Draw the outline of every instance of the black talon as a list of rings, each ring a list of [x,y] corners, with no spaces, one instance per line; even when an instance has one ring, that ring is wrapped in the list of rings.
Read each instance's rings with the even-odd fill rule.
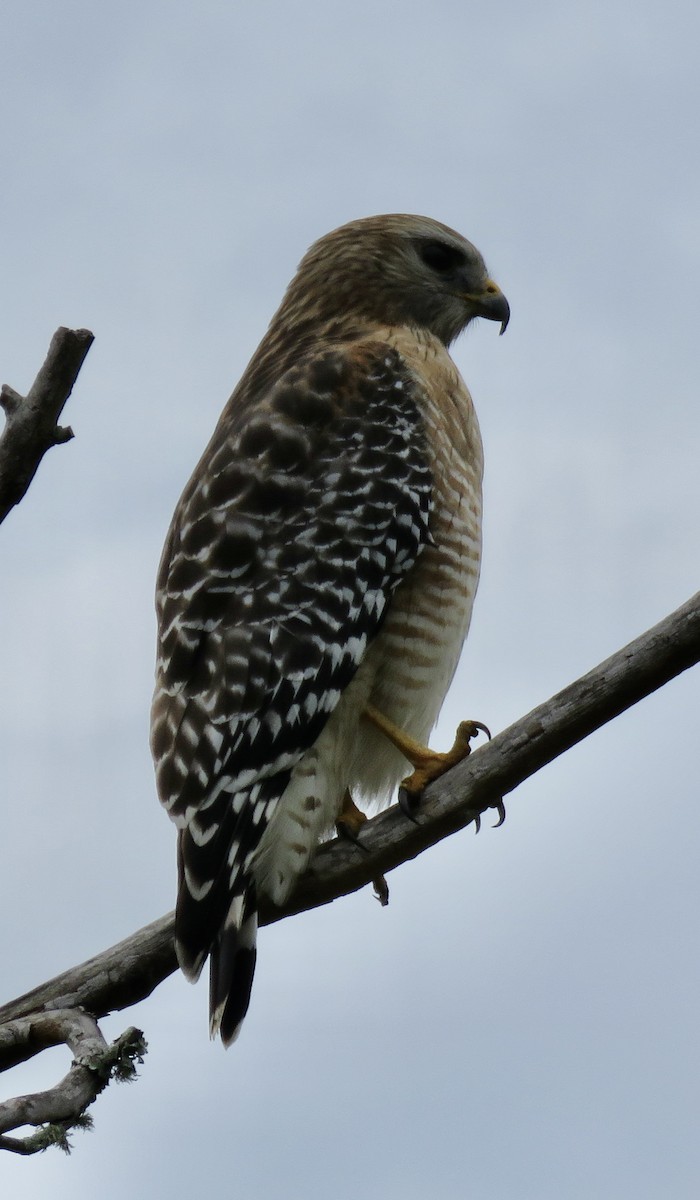
[[[481,827],[481,814],[477,813],[473,820],[475,827],[475,834],[479,834]]]
[[[398,795],[398,804],[405,817],[417,826],[421,823],[416,820],[414,815],[418,807],[418,802],[415,796],[413,796],[404,788],[399,788]]]
[[[473,721],[471,722],[475,727],[476,729],[484,733],[489,741],[493,739],[489,728],[484,724],[478,721]]]
[[[336,830],[339,837],[350,842],[359,850],[366,854],[370,854],[370,850],[361,840],[359,834],[343,821],[336,822]]]
[[[506,816],[505,806],[502,797],[496,804],[491,806],[495,808],[498,813],[499,817],[498,821],[492,826],[494,829],[500,827],[504,823]]]

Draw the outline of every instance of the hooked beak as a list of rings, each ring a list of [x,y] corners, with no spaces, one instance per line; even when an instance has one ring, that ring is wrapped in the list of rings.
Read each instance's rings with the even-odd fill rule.
[[[462,298],[469,301],[474,305],[475,315],[491,320],[500,321],[501,325],[500,334],[505,333],[510,317],[510,309],[507,299],[493,279],[487,278],[482,289],[475,293],[463,294]]]

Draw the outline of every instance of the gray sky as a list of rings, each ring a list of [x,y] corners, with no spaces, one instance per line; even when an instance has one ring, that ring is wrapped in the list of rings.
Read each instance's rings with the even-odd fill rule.
[[[156,801],[147,741],[155,630],[152,601],[155,570],[173,505],[307,244],[347,219],[384,211],[419,211],[451,224],[477,244],[512,304],[508,336],[481,322],[456,346],[455,357],[475,397],[487,453],[485,559],[471,636],[433,744],[447,746],[458,719],[477,716],[497,731],[658,620],[698,589],[698,270],[700,266],[698,11],[695,1],[606,3],[321,2],[30,3],[6,5],[3,34],[0,378],[25,391],[58,324],[90,327],[97,336],[65,415],[77,438],[48,455],[26,499],[2,527],[0,775],[4,807],[0,950],[6,999],[114,943],[174,904],[174,832]],[[504,828],[460,834],[391,876],[392,904],[383,912],[367,892],[262,932],[254,999],[241,1039],[228,1053],[207,1041],[206,990],[174,977],[141,1006],[104,1023],[113,1036],[131,1022],[144,1027],[150,1050],[137,1085],[110,1088],[94,1107],[95,1132],[76,1136],[73,1157],[0,1158],[1,1194],[51,1200],[197,1194],[318,1200],[609,1200],[695,1199],[700,1189],[697,909],[698,905],[697,674],[689,673],[541,772],[511,796]],[[14,1075],[12,1093],[53,1082],[68,1060],[59,1050]]]

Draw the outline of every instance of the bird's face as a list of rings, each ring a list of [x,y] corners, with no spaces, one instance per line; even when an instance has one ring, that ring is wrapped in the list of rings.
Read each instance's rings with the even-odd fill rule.
[[[500,322],[503,334],[510,318],[509,304],[497,284],[490,278],[479,250],[453,230],[428,218],[394,213],[353,222],[334,231],[315,244],[302,261],[295,283],[313,275],[323,275],[323,295],[332,298],[341,313],[344,308],[385,324],[408,324],[427,329],[447,345],[477,316]]]
[[[448,345],[476,316],[499,322],[504,333],[510,317],[510,308],[502,291],[489,275],[482,256],[472,244],[453,231],[435,222],[415,218],[415,231],[409,226],[403,237],[402,258],[406,277],[415,281],[406,289],[407,298],[417,315],[421,315],[428,328]]]

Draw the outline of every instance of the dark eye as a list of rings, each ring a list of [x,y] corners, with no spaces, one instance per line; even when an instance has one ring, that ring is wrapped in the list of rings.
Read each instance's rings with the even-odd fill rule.
[[[463,266],[465,262],[465,257],[462,251],[447,243],[435,240],[428,240],[421,243],[419,247],[419,254],[423,262],[429,267],[439,273],[444,273]]]

